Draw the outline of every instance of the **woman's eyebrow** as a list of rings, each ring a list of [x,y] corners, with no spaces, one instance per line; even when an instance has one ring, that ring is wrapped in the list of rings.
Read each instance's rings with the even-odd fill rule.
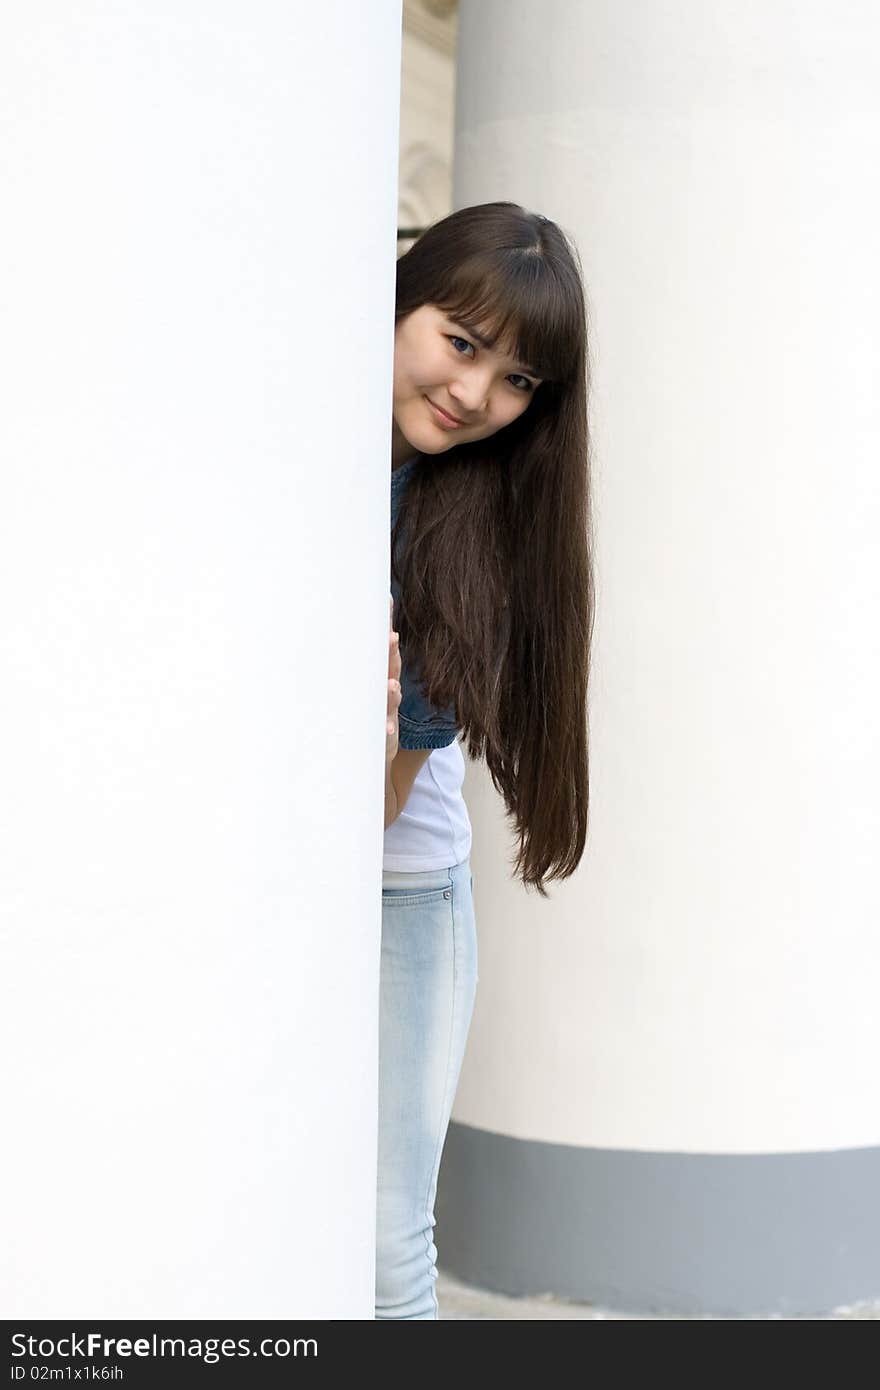
[[[450,322],[462,328],[472,336],[483,347],[490,350],[494,348],[497,338],[490,339],[481,334],[471,322],[463,318],[450,318]],[[540,379],[540,374],[532,367],[519,363],[517,369],[527,374]]]

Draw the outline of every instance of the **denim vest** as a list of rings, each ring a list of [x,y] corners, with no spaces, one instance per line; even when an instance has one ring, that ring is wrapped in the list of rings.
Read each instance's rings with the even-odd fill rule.
[[[439,710],[428,702],[423,693],[418,674],[418,668],[407,663],[401,650],[402,669],[400,678],[402,699],[398,709],[399,748],[408,750],[443,748],[454,742],[458,733],[455,713],[453,709]],[[416,455],[391,473],[391,526],[393,530],[404,489],[418,461]],[[394,614],[395,628],[400,598],[399,587],[392,577],[390,588],[394,601]],[[404,542],[402,536],[398,546]]]

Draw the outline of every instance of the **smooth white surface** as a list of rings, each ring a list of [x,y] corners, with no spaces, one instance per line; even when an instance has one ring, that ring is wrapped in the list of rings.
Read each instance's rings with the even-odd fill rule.
[[[0,1299],[5,1317],[373,1317],[376,1054],[382,831],[381,802],[388,579],[387,529],[400,55],[400,0],[367,7],[331,0],[316,8],[275,3],[60,4],[6,5],[0,19],[0,116],[3,150],[0,574],[2,702],[0,821],[4,1139]]]
[[[818,1150],[880,1143],[876,1096],[880,954],[880,761],[878,615],[880,608],[880,282],[876,273],[880,232],[880,89],[875,78],[880,19],[875,5],[802,3],[550,4],[461,0],[455,206],[509,197],[559,220],[581,247],[591,314],[598,600],[591,707],[591,828],[582,867],[543,904],[508,878],[512,844],[486,770],[469,765],[464,790],[474,829],[473,862],[481,958],[480,991],[453,1118],[515,1137],[590,1146],[695,1152]]]

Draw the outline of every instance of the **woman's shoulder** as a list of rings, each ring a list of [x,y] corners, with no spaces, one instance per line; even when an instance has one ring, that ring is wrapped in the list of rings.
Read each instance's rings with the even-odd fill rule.
[[[418,462],[418,456],[414,456],[399,467],[391,472],[390,494],[391,500],[391,521],[392,529],[395,524],[402,496],[408,482]]]
[[[414,455],[396,468],[391,470],[391,486],[392,494],[396,491],[400,490],[407,482],[414,468],[418,462],[419,456]]]

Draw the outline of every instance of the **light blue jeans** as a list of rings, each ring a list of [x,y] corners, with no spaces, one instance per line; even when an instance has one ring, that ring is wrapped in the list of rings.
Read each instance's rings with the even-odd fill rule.
[[[440,1163],[471,1021],[477,985],[477,941],[469,858],[447,869],[411,873],[384,871],[380,984],[378,1162],[375,1318],[384,1319],[439,1319],[439,1308],[435,1290],[437,1250],[433,1240],[434,1207]]]

